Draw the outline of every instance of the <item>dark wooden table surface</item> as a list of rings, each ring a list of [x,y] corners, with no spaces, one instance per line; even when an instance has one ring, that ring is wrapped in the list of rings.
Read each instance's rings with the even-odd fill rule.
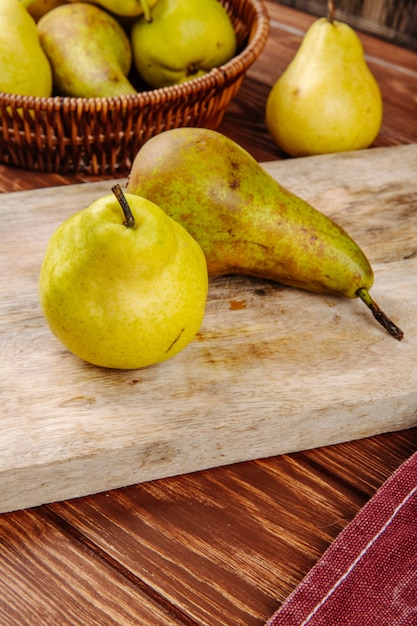
[[[172,625],[260,625],[271,615],[317,561],[327,547],[396,468],[417,449],[417,428],[362,440],[160,480],[123,489],[0,516],[0,622],[2,626],[72,625],[95,626]],[[290,61],[313,17],[274,3],[267,3],[271,19],[271,35],[265,51],[248,73],[241,90],[226,114],[220,130],[248,149],[260,162],[284,157],[270,140],[263,119],[265,101],[272,84]],[[381,87],[385,108],[383,124],[376,147],[417,142],[417,53],[361,34],[368,61]],[[83,176],[46,175],[0,166],[0,191],[4,192],[94,180]]]

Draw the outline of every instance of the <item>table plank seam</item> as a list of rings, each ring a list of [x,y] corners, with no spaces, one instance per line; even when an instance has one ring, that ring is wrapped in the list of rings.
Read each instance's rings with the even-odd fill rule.
[[[58,527],[60,531],[68,535],[79,544],[81,545],[83,550],[87,551],[113,569],[120,576],[139,589],[141,593],[148,596],[154,603],[158,605],[171,617],[185,626],[200,626],[197,622],[167,599],[155,589],[147,584],[144,580],[134,574],[131,570],[124,566],[96,543],[90,539],[52,509],[48,504],[37,509],[39,516],[44,518]]]

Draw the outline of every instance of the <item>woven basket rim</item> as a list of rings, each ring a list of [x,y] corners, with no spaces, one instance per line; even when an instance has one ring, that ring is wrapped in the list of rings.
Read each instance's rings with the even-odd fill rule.
[[[23,106],[28,110],[35,108],[58,110],[62,108],[89,108],[94,104],[120,104],[124,109],[124,104],[130,108],[162,101],[169,102],[174,101],[181,97],[198,94],[200,90],[205,91],[227,85],[251,65],[265,46],[270,32],[270,22],[264,0],[245,0],[255,11],[255,17],[248,41],[244,48],[228,62],[222,65],[211,69],[207,74],[176,85],[138,92],[137,94],[117,96],[111,98],[93,97],[88,98],[69,96],[60,96],[38,97],[4,92],[0,92],[0,101],[7,105]]]

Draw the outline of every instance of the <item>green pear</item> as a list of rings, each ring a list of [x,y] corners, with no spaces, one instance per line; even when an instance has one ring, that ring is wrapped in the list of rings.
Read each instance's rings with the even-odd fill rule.
[[[368,147],[378,135],[382,121],[383,105],[379,87],[365,60],[362,44],[353,29],[344,23],[321,17],[313,23],[307,32],[293,60],[271,89],[266,103],[266,123],[273,140],[284,151],[293,157],[361,149]]]
[[[121,192],[120,185],[113,190],[119,200],[111,194],[99,198],[88,207],[74,214],[61,224],[50,239],[41,269],[39,283],[40,304],[50,329],[68,350],[87,362],[103,367],[123,369],[135,369],[161,362],[177,354],[194,338],[200,327],[204,315],[208,285],[206,262],[201,248],[182,226],[173,221],[158,207],[148,200]]]
[[[38,97],[49,97],[52,93],[52,74],[49,62],[40,45],[35,21],[22,3],[18,0],[0,0],[0,7],[0,91],[15,94]]]
[[[158,0],[95,0],[93,3],[93,0],[68,0],[71,2],[75,2],[79,1],[86,2],[90,2],[98,5],[116,16],[127,17],[136,17],[143,14],[147,15],[149,10],[155,5]]]
[[[402,338],[402,332],[382,313],[368,294],[373,282],[373,271],[364,253],[346,232],[329,218],[282,186],[243,148],[217,131],[195,128],[180,128],[163,132],[147,141],[136,155],[128,180],[127,192],[145,197],[157,204],[171,217],[183,225],[200,244],[205,254],[209,275],[244,274],[275,280],[284,284],[316,292],[326,292],[353,298],[360,297],[389,332],[398,338]]]
[[[204,75],[214,67],[220,66],[231,59],[236,52],[237,40],[231,21],[223,5],[217,0],[159,0],[151,12],[151,20],[141,17],[134,22],[131,32],[134,63],[138,72],[146,83],[154,89],[177,84]]]
[[[132,63],[132,52],[130,42],[123,28],[112,16],[102,9],[92,4],[77,2],[56,7],[41,18],[37,25],[41,44],[52,66],[54,87],[58,94],[79,97],[113,97],[138,93],[127,77]]]

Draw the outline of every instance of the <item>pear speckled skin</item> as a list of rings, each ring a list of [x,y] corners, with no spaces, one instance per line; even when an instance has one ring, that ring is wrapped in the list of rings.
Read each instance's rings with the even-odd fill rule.
[[[177,84],[204,75],[214,67],[220,66],[230,60],[235,55],[237,43],[233,26],[222,4],[216,0],[159,0],[151,12],[152,21],[148,22],[143,16],[134,23],[131,33],[134,63],[143,80],[154,89]]]
[[[37,24],[41,44],[52,66],[54,87],[57,94],[78,97],[112,97],[137,94],[136,90],[127,77],[132,63],[132,53],[129,39],[122,27],[112,16],[102,9],[92,4],[80,3],[60,5],[44,15]]]
[[[21,95],[39,97],[49,97],[52,93],[52,71],[48,60],[40,45],[36,24],[33,18],[19,0],[0,0],[0,26],[1,30],[0,45],[0,91]]]
[[[275,280],[281,283],[317,292],[328,292],[355,298],[359,288],[369,289],[373,282],[373,272],[363,252],[347,233],[326,216],[280,185],[241,147],[217,131],[205,129],[182,128],[166,131],[150,139],[139,151],[134,161],[128,183],[128,192],[143,196],[158,204],[169,215],[184,226],[200,244],[206,256],[208,270],[210,275],[243,274]]]
[[[107,368],[134,369],[158,363],[172,357],[182,350],[197,334],[204,315],[208,286],[206,262],[202,250],[183,227],[171,220],[161,209],[145,199],[125,194],[136,222],[135,228],[126,228],[123,212],[117,200],[111,194],[98,199],[89,207],[75,214],[62,223],[50,239],[40,273],[39,294],[42,310],[52,332],[71,352],[90,363]]]
[[[290,156],[301,156],[355,150],[368,147],[377,136],[382,122],[383,104],[379,87],[365,60],[362,44],[352,28],[341,22],[320,18],[314,22],[307,32],[295,57],[273,86],[267,100],[266,109],[266,121],[269,132],[277,145]]]

